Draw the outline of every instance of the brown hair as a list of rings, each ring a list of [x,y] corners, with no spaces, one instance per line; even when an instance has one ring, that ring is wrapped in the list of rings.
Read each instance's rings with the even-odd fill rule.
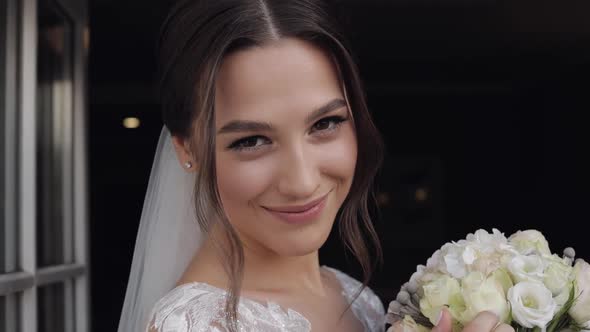
[[[224,57],[232,52],[267,43],[280,38],[292,37],[307,41],[327,52],[334,60],[352,112],[358,144],[357,162],[352,186],[338,214],[340,235],[347,249],[351,251],[360,264],[363,271],[365,288],[374,268],[373,256],[377,262],[381,262],[381,247],[370,218],[369,203],[373,198],[371,192],[372,184],[382,160],[382,141],[368,111],[359,73],[348,46],[328,12],[326,5],[318,0],[180,0],[171,10],[162,27],[159,43],[159,79],[164,123],[172,134],[190,141],[192,152],[199,156],[200,166],[194,191],[196,216],[202,231],[207,232],[210,228],[212,219],[219,222],[227,241],[222,250],[226,262],[224,266],[230,282],[226,308],[231,329],[237,330],[237,307],[244,267],[244,252],[239,237],[225,215],[216,185],[215,162],[214,106],[216,74]],[[376,252],[370,255],[370,246]]]

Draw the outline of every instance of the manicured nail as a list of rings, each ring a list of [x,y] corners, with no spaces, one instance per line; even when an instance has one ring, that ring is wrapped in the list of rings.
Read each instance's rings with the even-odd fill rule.
[[[441,309],[436,320],[435,326],[439,326],[437,325],[439,324],[441,320],[443,315],[443,310],[444,310],[442,307]]]

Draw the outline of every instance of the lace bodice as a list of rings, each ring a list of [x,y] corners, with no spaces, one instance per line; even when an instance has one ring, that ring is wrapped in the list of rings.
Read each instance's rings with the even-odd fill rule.
[[[172,290],[157,302],[150,316],[151,328],[159,332],[201,332],[205,331],[222,332],[228,331],[225,318],[225,291],[207,284],[195,282],[178,286]],[[284,309],[275,303],[268,301],[266,305],[256,301],[245,298],[241,298],[238,305],[238,326],[240,331],[249,332],[311,332],[311,324],[304,316],[291,309]],[[385,314],[382,302],[369,288],[365,288],[356,300],[351,304],[351,309],[358,320],[363,324],[366,332],[383,332],[385,328]],[[341,284],[343,296],[350,302],[362,284],[358,281],[338,270],[323,266],[333,272]]]

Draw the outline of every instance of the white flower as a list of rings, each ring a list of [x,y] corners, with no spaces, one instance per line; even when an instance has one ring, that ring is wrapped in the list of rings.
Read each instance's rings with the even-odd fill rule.
[[[544,277],[543,281],[546,287],[556,296],[560,294],[567,288],[568,293],[569,291],[569,287],[573,278],[573,268],[569,265],[563,259],[556,255],[545,257],[547,264],[544,273]]]
[[[423,285],[424,296],[420,299],[420,310],[424,316],[428,318],[432,324],[435,324],[439,313],[443,306],[448,305],[449,307],[449,311],[454,318],[458,317],[458,313],[464,311],[464,305],[459,282],[455,279],[447,275],[440,275],[439,277]]]
[[[418,265],[416,271],[412,275],[409,282],[414,283],[418,286],[417,289],[417,294],[419,297],[423,297],[424,293],[422,285],[432,281],[440,277],[443,274],[437,270],[434,271],[425,267],[424,265]]]
[[[515,282],[530,281],[542,281],[544,277],[545,261],[539,256],[534,255],[530,256],[518,255],[514,256],[508,264],[508,269],[513,278]]]
[[[482,229],[478,230],[473,234],[468,234],[466,240],[476,246],[479,252],[487,255],[492,254],[500,248],[507,247],[508,241],[504,235],[498,230],[494,228],[491,234],[486,231]]]
[[[524,231],[519,231],[510,236],[509,243],[517,249],[521,254],[526,255],[532,254],[547,255],[551,255],[548,243],[542,233],[536,230],[526,230]]]
[[[390,327],[387,331],[388,332],[427,332],[430,330],[429,329],[421,325],[416,323],[411,316],[407,315],[405,315],[404,319],[398,323],[395,324]]]
[[[478,252],[477,252],[475,247],[474,246],[466,245],[464,248],[462,255],[463,262],[467,265],[471,265],[475,262],[478,257]]]
[[[474,263],[470,268],[473,271],[478,271],[488,275],[499,269],[506,268],[508,264],[517,253],[500,247],[494,253],[484,256],[480,256]]]
[[[440,249],[435,251],[433,255],[427,260],[426,266],[428,269],[435,270],[439,268],[442,262],[442,253]]]
[[[475,259],[472,255],[469,248],[466,253],[466,248],[460,244],[456,244],[443,248],[444,255],[443,257],[444,263],[444,267],[441,269],[443,273],[448,273],[455,278],[462,278],[468,273],[467,265],[472,263]]]
[[[590,265],[582,259],[577,259],[573,269],[574,271],[575,285],[575,297],[577,298],[569,312],[570,316],[578,323],[582,324],[586,322],[590,321]]]
[[[538,327],[545,331],[546,326],[553,318],[557,306],[553,298],[552,294],[542,283],[533,281],[523,281],[513,286],[508,292],[508,299],[511,305],[513,319],[522,326],[529,328]]]
[[[460,314],[459,318],[459,322],[465,325],[474,319],[477,314],[483,311],[489,311],[494,313],[499,317],[501,322],[508,322],[509,308],[504,289],[503,283],[506,282],[510,283],[510,279],[507,273],[502,274],[498,273],[488,277],[484,276],[481,272],[471,272],[461,282],[462,287],[461,291],[465,304],[465,311]],[[503,270],[497,270],[500,272]]]
[[[495,228],[492,234],[480,229],[473,234],[469,234],[466,239],[453,243],[447,244],[442,248],[440,253],[433,257],[431,264],[434,267],[438,261],[439,269],[442,273],[447,273],[456,278],[463,278],[470,272],[479,271],[486,275],[490,274],[497,269],[505,267],[512,257],[519,253],[509,245],[508,241],[504,235]],[[439,257],[442,256],[442,263]]]
[[[545,267],[543,282],[547,288],[551,291],[559,307],[563,306],[569,299],[573,278],[573,268],[569,265],[568,265],[566,260],[556,255],[544,257],[547,264],[546,269]]]

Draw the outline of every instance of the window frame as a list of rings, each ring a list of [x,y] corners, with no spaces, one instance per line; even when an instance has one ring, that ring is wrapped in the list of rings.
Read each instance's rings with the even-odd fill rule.
[[[3,270],[12,271],[7,273],[0,272],[0,297],[5,298],[6,324],[0,328],[12,331],[38,331],[37,288],[56,283],[64,284],[65,312],[65,331],[89,331],[89,253],[88,232],[86,115],[87,107],[86,79],[87,47],[87,2],[82,0],[50,0],[66,14],[73,24],[73,58],[71,90],[71,122],[67,123],[69,139],[66,143],[63,172],[72,175],[65,178],[63,184],[67,191],[66,196],[64,226],[68,224],[64,241],[65,254],[72,263],[38,268],[36,253],[37,242],[36,227],[36,189],[36,148],[37,28],[37,0],[7,0],[5,10],[0,11],[0,23],[6,27],[6,34],[0,38],[4,51],[0,56],[0,88],[4,97],[0,101],[0,110],[6,110],[0,122],[3,145],[0,150],[4,158],[0,159],[0,176],[4,182],[0,190],[3,208],[0,223],[4,230],[0,243],[5,249]],[[17,84],[6,84],[11,81]]]

